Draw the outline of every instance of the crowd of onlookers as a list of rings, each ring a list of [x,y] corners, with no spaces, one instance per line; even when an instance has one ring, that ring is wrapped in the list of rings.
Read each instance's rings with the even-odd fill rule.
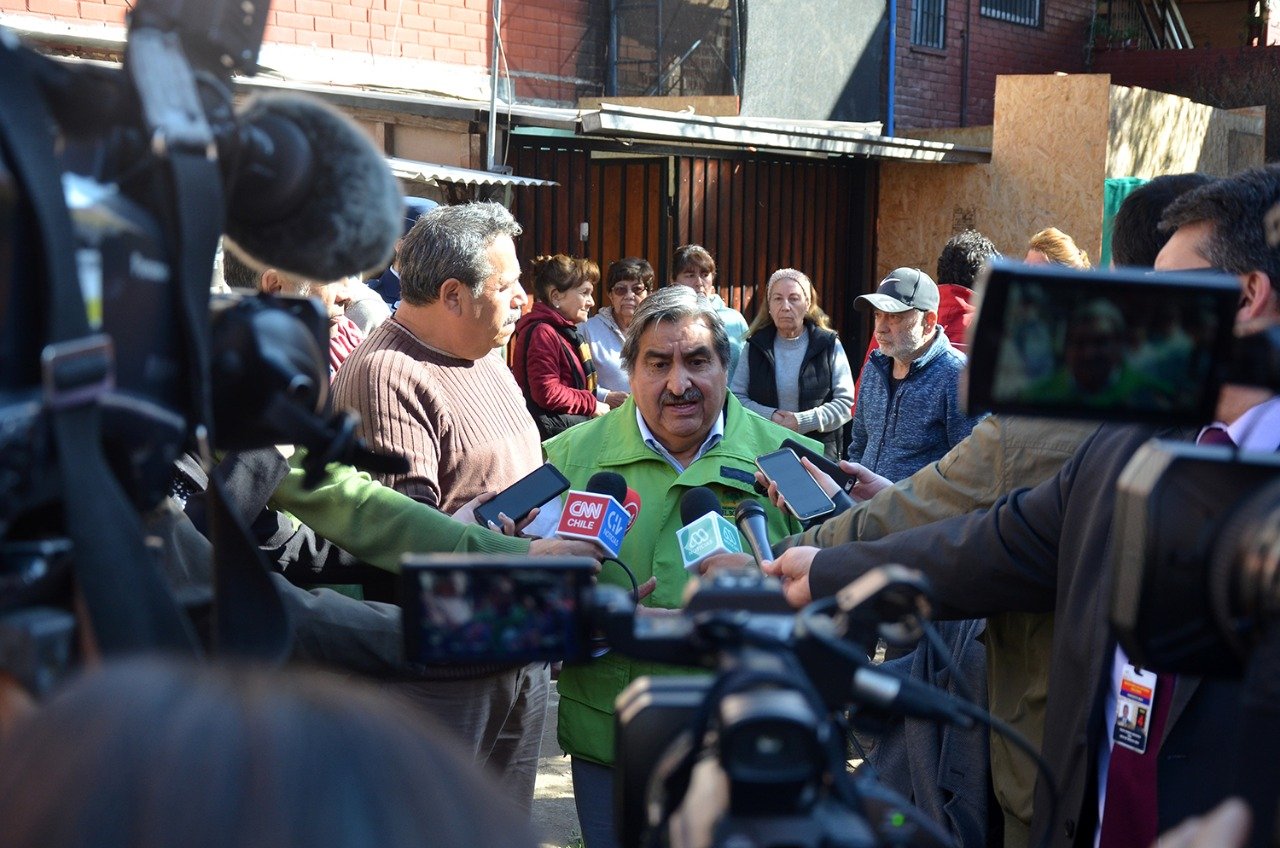
[[[1228,438],[1244,449],[1275,451],[1280,443],[1280,400],[1235,386],[1224,389],[1216,420],[1192,433],[969,412],[959,392],[978,274],[997,247],[970,229],[942,245],[935,271],[898,267],[854,301],[873,333],[857,371],[818,301],[818,286],[802,269],[780,268],[756,286],[757,312],[750,323],[717,295],[715,258],[701,245],[683,245],[665,262],[626,256],[605,266],[580,256],[542,256],[522,270],[514,247],[522,227],[500,204],[412,205],[391,265],[378,278],[317,282],[227,254],[222,274],[232,288],[318,297],[328,312],[333,406],[359,413],[358,434],[375,450],[405,457],[404,470],[373,475],[333,462],[317,486],[304,486],[300,453],[277,447],[226,453],[213,468],[180,459],[164,514],[171,542],[158,562],[192,582],[210,581],[210,551],[201,502],[211,474],[227,482],[251,523],[294,624],[294,659],[369,678],[365,684],[244,668],[137,662],[86,675],[32,716],[0,677],[0,845],[532,845],[527,822],[552,681],[547,664],[483,663],[421,667],[404,661],[397,601],[385,579],[407,552],[588,556],[601,562],[598,580],[632,589],[646,607],[678,609],[690,577],[675,540],[683,492],[707,485],[725,509],[767,487],[766,521],[776,558],[765,565],[795,606],[832,594],[871,568],[894,561],[921,568],[934,584],[943,640],[887,653],[897,673],[968,689],[1041,751],[1057,779],[1056,797],[1019,751],[981,729],[945,731],[908,719],[858,738],[870,768],[966,844],[1143,845],[1184,818],[1210,811],[1230,790],[1240,687],[1229,682],[1157,675],[1131,665],[1105,621],[1116,477],[1146,438]],[[1277,319],[1280,252],[1266,240],[1263,218],[1280,199],[1280,166],[1218,180],[1192,174],[1154,179],[1124,201],[1110,235],[1114,263],[1164,271],[1213,268],[1241,279],[1240,323]],[[1132,387],[1107,359],[1121,346],[1150,373],[1176,379],[1184,322],[1091,304],[1052,331],[1045,301],[1020,303],[1005,343],[1027,372],[1025,391],[1111,396]],[[586,848],[614,846],[614,700],[632,680],[673,669],[609,653],[559,674],[558,740],[571,759],[575,800]],[[475,508],[549,460],[580,490],[600,469],[621,473],[639,504],[618,563],[587,542],[553,535],[558,504],[479,526]],[[855,479],[853,508],[814,527],[802,527],[754,463],[789,437],[837,462]],[[1050,227],[1032,236],[1018,259],[1087,271],[1090,258],[1066,234]],[[1142,745],[1114,730],[1143,708]],[[1224,807],[1219,820],[1238,828],[1238,808]],[[837,485],[809,463],[812,474],[833,495]],[[702,569],[742,565],[731,555]]]

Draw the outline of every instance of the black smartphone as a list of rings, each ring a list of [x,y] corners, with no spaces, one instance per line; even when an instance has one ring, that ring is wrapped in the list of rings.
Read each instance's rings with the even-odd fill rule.
[[[786,500],[787,507],[799,521],[808,521],[834,511],[834,504],[800,462],[794,451],[785,448],[756,458],[756,465],[764,475],[778,486],[779,491]]]
[[[476,508],[474,512],[476,522],[486,527],[490,521],[500,526],[499,513],[503,513],[517,523],[527,517],[530,512],[557,497],[569,489],[570,483],[554,465],[546,463],[502,491],[489,501]]]
[[[401,600],[406,657],[411,662],[429,665],[504,662],[518,663],[580,660],[588,655],[590,648],[588,608],[595,566],[593,559],[573,557],[528,559],[513,557],[446,554],[407,556],[401,569]]]
[[[838,464],[830,459],[824,454],[814,450],[792,439],[787,439],[781,443],[780,448],[785,448],[794,451],[799,458],[806,458],[818,468],[829,476],[847,493],[858,483],[858,479],[842,470]]]

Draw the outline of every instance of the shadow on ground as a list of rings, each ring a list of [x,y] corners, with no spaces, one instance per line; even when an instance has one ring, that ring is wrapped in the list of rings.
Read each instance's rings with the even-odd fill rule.
[[[531,816],[535,829],[540,834],[542,848],[567,848],[581,845],[579,830],[573,798],[569,759],[563,755],[556,740],[556,721],[559,697],[553,680],[549,701],[547,721],[541,747],[539,767]]]

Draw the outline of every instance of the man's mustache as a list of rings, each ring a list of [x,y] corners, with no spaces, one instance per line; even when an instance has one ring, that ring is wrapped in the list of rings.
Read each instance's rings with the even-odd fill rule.
[[[695,388],[691,388],[678,396],[666,391],[661,395],[660,402],[663,405],[668,405],[697,402],[702,400],[703,396],[702,392]]]

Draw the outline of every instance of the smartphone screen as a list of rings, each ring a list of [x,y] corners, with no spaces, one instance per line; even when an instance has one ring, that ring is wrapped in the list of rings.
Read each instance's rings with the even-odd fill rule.
[[[542,559],[536,565],[525,559],[464,555],[439,555],[408,558],[403,566],[401,582],[406,656],[411,662],[430,664],[498,662],[521,663],[581,659],[588,650],[588,627],[585,607],[595,564],[586,558]]]
[[[477,522],[485,526],[491,521],[499,525],[498,513],[503,513],[517,523],[527,516],[532,510],[545,504],[569,489],[569,482],[555,466],[547,462],[501,492],[491,500],[477,507],[474,512]]]
[[[785,499],[788,508],[800,521],[806,521],[834,511],[834,504],[800,462],[796,454],[791,449],[783,449],[778,451],[758,457],[756,461],[759,469],[770,481],[774,482]]]
[[[846,492],[850,492],[857,483],[858,479],[842,470],[837,462],[833,461],[822,453],[815,451],[792,439],[787,439],[781,443],[780,448],[792,449],[801,458],[807,458],[820,470],[827,474]]]

